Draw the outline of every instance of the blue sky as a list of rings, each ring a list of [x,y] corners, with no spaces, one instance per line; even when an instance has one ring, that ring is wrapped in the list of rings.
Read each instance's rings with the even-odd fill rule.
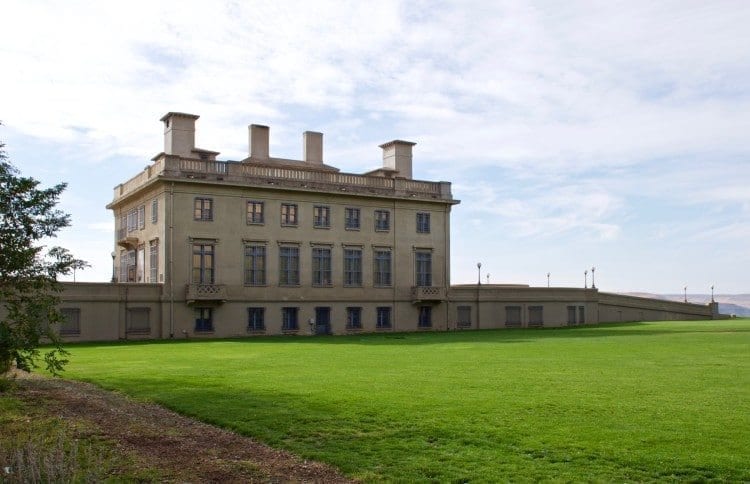
[[[0,14],[0,138],[16,167],[48,184],[66,181],[70,185],[61,202],[74,221],[56,240],[93,265],[76,279],[102,281],[110,279],[114,221],[104,206],[112,199],[112,187],[138,173],[163,146],[161,116],[170,110],[199,114],[197,146],[221,152],[220,159],[242,159],[247,154],[247,124],[270,125],[272,156],[301,158],[301,133],[306,130],[325,132],[325,161],[348,172],[363,172],[381,165],[380,143],[393,139],[414,140],[414,178],[453,181],[453,194],[463,202],[454,208],[452,220],[452,283],[475,282],[477,261],[493,283],[545,284],[548,271],[554,286],[582,286],[585,270],[596,266],[596,285],[606,291],[631,291],[707,293],[713,283],[718,293],[750,292],[750,1],[468,2],[316,2],[66,1],[4,0]]]

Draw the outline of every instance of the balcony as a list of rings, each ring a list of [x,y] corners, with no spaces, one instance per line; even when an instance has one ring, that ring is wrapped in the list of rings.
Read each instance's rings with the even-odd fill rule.
[[[122,228],[117,230],[117,244],[121,247],[125,249],[135,249],[138,245],[138,237],[128,236],[126,229]]]
[[[225,302],[227,299],[227,291],[225,285],[207,284],[188,284],[186,287],[186,301],[188,304],[199,303],[208,303],[219,304]]]
[[[438,303],[442,301],[446,298],[446,292],[444,287],[430,286],[414,286],[412,289],[412,304],[417,304],[426,302],[431,303]]]

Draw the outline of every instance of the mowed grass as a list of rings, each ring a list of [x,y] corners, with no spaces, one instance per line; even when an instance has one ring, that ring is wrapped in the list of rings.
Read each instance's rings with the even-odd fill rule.
[[[70,346],[72,357],[65,376],[94,382],[257,438],[309,458],[331,463],[350,475],[364,480],[455,481],[540,480],[750,480],[750,320],[643,323],[562,329],[479,331],[452,333],[386,334],[315,338],[287,337],[238,340],[136,343]]]

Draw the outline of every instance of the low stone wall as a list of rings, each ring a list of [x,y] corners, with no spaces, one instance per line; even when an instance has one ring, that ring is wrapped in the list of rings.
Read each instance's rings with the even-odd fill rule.
[[[696,304],[608,293],[599,293],[598,299],[599,315],[599,322],[661,321],[666,320],[704,320],[713,319],[718,316],[718,306]]]

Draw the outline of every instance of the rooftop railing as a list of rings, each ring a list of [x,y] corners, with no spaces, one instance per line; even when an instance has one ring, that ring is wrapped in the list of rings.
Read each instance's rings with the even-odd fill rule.
[[[390,178],[284,166],[273,166],[250,163],[196,160],[163,155],[133,178],[115,187],[114,201],[127,195],[157,177],[212,180],[219,182],[228,182],[254,186],[279,186],[342,192],[364,193],[409,198],[452,200],[452,196],[449,182],[434,182],[397,178]]]

